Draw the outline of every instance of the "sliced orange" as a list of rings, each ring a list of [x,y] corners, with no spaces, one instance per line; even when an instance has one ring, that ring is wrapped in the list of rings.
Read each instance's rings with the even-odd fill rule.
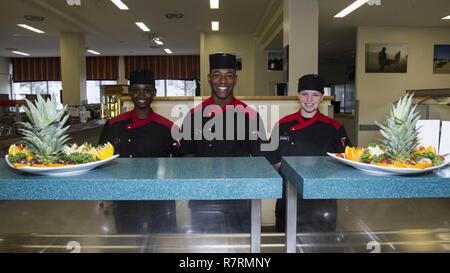
[[[359,161],[360,158],[364,150],[363,148],[358,147],[354,147],[346,146],[345,151],[345,158],[354,161]]]
[[[48,167],[48,165],[42,164],[31,164],[31,167]]]
[[[58,167],[69,166],[73,164],[62,164],[56,163],[52,163],[47,165],[49,167]]]
[[[428,152],[432,152],[430,153],[436,154],[436,150],[434,146],[428,146],[426,149],[424,146],[420,146],[416,151],[416,153],[421,154]]]
[[[114,148],[112,144],[108,142],[108,143],[105,144],[97,147],[95,150],[96,157],[100,160],[104,160],[113,156],[114,154]]]
[[[17,168],[25,167],[29,166],[29,164],[19,163],[14,163],[14,166]]]
[[[425,163],[418,163],[414,165],[412,165],[412,169],[413,168],[423,169],[428,168],[433,166],[433,164],[428,162],[423,162]]]

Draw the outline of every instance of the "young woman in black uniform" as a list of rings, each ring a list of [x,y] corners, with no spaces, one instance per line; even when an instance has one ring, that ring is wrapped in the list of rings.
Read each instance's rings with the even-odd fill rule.
[[[339,122],[320,113],[318,107],[323,100],[324,88],[324,80],[317,75],[313,74],[309,74],[299,78],[298,89],[298,95],[301,106],[301,110],[281,119],[274,127],[272,131],[279,130],[279,145],[277,150],[268,153],[267,159],[278,169],[281,164],[281,156],[325,156],[327,152],[344,152],[345,146],[352,146],[344,128]],[[336,200],[305,200],[298,196],[298,232],[326,232],[335,230],[337,215],[337,204]],[[276,230],[282,232],[285,230],[285,198],[283,189],[283,198],[277,200],[276,207]]]

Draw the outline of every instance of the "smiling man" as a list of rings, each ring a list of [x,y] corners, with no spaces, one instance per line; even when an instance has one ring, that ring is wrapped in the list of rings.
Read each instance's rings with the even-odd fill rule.
[[[189,112],[183,122],[183,136],[181,140],[180,153],[186,156],[207,157],[245,157],[262,155],[260,151],[261,142],[265,139],[263,124],[258,113],[233,96],[233,91],[237,81],[236,68],[236,56],[225,53],[217,53],[209,56],[210,68],[208,79],[211,89],[211,97],[203,101]],[[250,201],[227,200],[225,201],[190,201],[192,232],[250,232]]]
[[[301,108],[298,112],[294,113],[283,118],[276,124],[272,131],[279,131],[279,145],[277,150],[268,153],[267,159],[278,169],[281,164],[281,156],[325,156],[327,152],[344,152],[345,146],[352,146],[344,128],[339,122],[320,113],[319,106],[323,100],[324,90],[324,80],[316,74],[308,74],[300,78],[298,84],[298,95]],[[337,204],[336,200],[305,200],[298,196],[298,232],[325,232],[334,231],[336,223],[337,211]],[[285,228],[285,198],[283,189],[283,199],[277,200],[276,207],[276,227],[277,231],[283,232]]]

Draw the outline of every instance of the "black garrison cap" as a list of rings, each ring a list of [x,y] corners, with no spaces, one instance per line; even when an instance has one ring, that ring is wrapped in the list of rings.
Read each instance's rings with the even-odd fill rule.
[[[236,69],[236,56],[232,54],[224,53],[216,53],[214,54],[210,54],[209,56],[210,70],[215,69]]]
[[[154,73],[149,70],[135,70],[130,73],[130,86],[136,84],[150,84],[154,86],[155,86],[155,80]]]
[[[303,90],[313,90],[321,92],[323,95],[324,91],[324,81],[321,77],[316,74],[308,74],[301,77],[298,82],[298,92],[299,92]]]

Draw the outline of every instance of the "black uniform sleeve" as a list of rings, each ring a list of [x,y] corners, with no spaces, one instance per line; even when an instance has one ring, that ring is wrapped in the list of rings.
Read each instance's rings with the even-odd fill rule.
[[[334,152],[340,153],[344,152],[346,146],[352,146],[352,144],[348,136],[347,135],[345,128],[342,126],[337,130],[336,139],[336,151]]]
[[[112,143],[111,138],[112,138],[111,133],[111,127],[109,123],[109,121],[107,121],[104,125],[99,139],[98,141],[98,145],[103,145],[103,144],[108,142]]]
[[[264,152],[265,154],[266,159],[273,165],[277,164],[277,163],[281,162],[281,159],[280,146],[278,141],[273,141],[273,138],[278,138],[278,140],[279,140],[279,126],[277,123],[273,128],[271,132],[271,136],[268,142],[273,144],[269,145],[272,149],[268,151]],[[273,142],[277,142],[278,145],[274,146]]]
[[[116,149],[118,148],[120,139],[119,138],[119,134],[118,129],[119,131],[119,125],[115,124],[111,125],[109,121],[107,121],[104,126],[101,133],[100,137],[98,141],[98,145],[102,145],[108,142],[110,142],[114,147]]]
[[[193,155],[196,153],[196,150],[194,138],[194,114],[192,113],[188,113],[183,121],[183,122],[181,130],[181,136],[182,136],[180,140],[179,154],[182,156]]]
[[[180,149],[180,144],[179,140],[173,138],[173,136],[172,132],[175,131],[179,131],[179,127],[175,125],[168,132],[168,136],[166,137],[167,141],[166,146],[169,152],[172,157],[178,157],[180,156],[180,152],[179,147]]]

